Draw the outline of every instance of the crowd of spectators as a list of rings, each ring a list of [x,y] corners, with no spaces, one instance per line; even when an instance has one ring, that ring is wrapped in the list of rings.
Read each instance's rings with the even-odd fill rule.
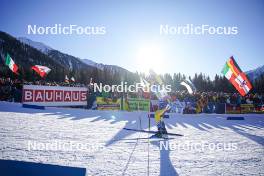
[[[234,93],[214,92],[195,92],[194,94],[190,94],[185,91],[181,91],[183,92],[176,92],[172,93],[171,97],[174,99],[178,99],[179,101],[192,102],[197,102],[201,97],[205,97],[206,98],[208,102],[217,103],[223,103],[235,105],[248,104],[252,104],[257,105],[264,104],[264,95],[262,94],[254,93],[256,94],[250,93],[243,97],[238,93]]]
[[[24,80],[7,78],[1,78],[0,76],[0,101],[20,102],[21,102],[22,98],[22,93],[23,85],[34,85],[53,86],[60,86],[79,87],[83,87],[86,85],[82,84],[73,82],[59,82],[61,83],[55,82],[48,82],[44,80],[39,81],[29,82]]]
[[[9,78],[0,78],[0,101],[6,101],[19,102],[21,101],[22,93],[23,82],[19,80],[12,80]]]
[[[175,92],[171,92],[170,95],[173,101],[177,100],[183,102],[181,101],[190,102],[197,102],[201,97],[205,97],[208,102],[217,103],[222,103],[238,105],[242,104],[246,104],[263,105],[264,103],[264,94],[253,94],[251,93],[243,97],[238,94],[240,93],[234,93],[212,92],[195,92],[194,94],[190,94],[186,91],[177,91]],[[53,82],[41,81],[29,82],[22,80],[6,78],[0,78],[0,101],[5,101],[20,102],[22,98],[22,91],[23,85],[34,85],[57,86],[63,86],[82,87],[86,86],[90,91],[87,95],[102,96],[107,96],[114,99],[121,97],[124,94],[115,92],[113,93],[102,93],[94,95],[92,92],[92,88],[88,85],[72,82],[67,83],[65,82],[57,83],[59,82]],[[128,97],[132,97],[137,98],[144,97],[144,94],[141,93],[137,94],[129,94]],[[155,99],[155,96],[151,95],[150,99]]]

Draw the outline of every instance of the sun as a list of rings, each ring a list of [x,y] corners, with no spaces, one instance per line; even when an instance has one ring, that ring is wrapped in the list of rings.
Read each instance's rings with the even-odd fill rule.
[[[163,68],[164,54],[162,48],[159,44],[151,43],[147,44],[145,44],[139,47],[137,55],[137,67],[139,72],[148,73],[150,69],[151,69],[158,73],[164,72]]]

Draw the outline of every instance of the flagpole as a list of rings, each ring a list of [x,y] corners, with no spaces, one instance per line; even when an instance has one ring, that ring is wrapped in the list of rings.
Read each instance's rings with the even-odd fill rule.
[[[150,113],[151,109],[150,110],[151,106],[151,93],[149,92],[150,93],[149,96],[149,105],[148,120],[148,130],[150,133]],[[148,134],[148,165],[147,172],[148,170],[147,174],[148,173],[147,175],[149,176],[149,170],[150,164],[149,153],[150,139],[149,140],[150,136],[150,134],[149,132]]]
[[[151,97],[149,95],[149,106],[148,119],[148,126],[150,132],[150,113],[151,109],[150,111],[151,105]]]

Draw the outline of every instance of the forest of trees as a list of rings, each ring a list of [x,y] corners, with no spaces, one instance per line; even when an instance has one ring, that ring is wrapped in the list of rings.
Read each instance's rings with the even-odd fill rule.
[[[188,78],[183,74],[179,73],[175,73],[172,77],[170,74],[166,74],[162,76],[165,83],[173,85],[173,90],[182,90],[186,89],[184,87],[180,85],[180,82],[186,79],[190,79],[193,83],[197,89],[199,91],[206,92],[210,91],[217,92],[226,92],[228,93],[237,92],[233,86],[224,76],[220,75],[215,75],[214,79],[213,80],[208,76],[202,73],[198,74],[195,74],[194,77],[188,77]],[[261,76],[261,77],[254,81],[252,81],[253,87],[252,92],[257,93],[264,93],[264,75]]]
[[[102,68],[99,68],[85,64],[80,59],[60,52],[55,50],[45,54],[30,46],[22,43],[15,38],[3,32],[0,32],[0,52],[1,56],[0,63],[0,77],[9,77],[13,79],[19,79],[27,81],[31,81],[42,80],[36,73],[32,71],[31,66],[36,65],[44,65],[52,69],[51,71],[45,80],[49,81],[64,82],[66,74],[69,77],[74,77],[77,82],[88,84],[91,77],[95,83],[96,82],[110,85],[113,84],[118,84],[122,81],[126,81],[129,84],[133,84],[140,81],[140,77],[146,78],[145,74],[133,73],[117,66],[106,65]],[[231,92],[237,92],[225,77],[216,74],[213,80],[207,75],[202,73],[196,74],[192,77],[188,77],[181,73],[174,73],[173,75],[169,74],[160,75],[164,82],[164,84],[172,85],[173,91],[186,89],[180,85],[181,81],[188,79],[192,81],[198,91]],[[8,52],[19,67],[19,75],[12,73],[4,63],[4,57]],[[256,80],[252,82],[253,86],[252,92],[264,93],[264,74]]]
[[[212,81],[209,76],[201,73],[199,74],[195,74],[194,77],[188,77],[183,74],[179,73],[175,73],[172,75],[168,74],[160,75],[163,80],[164,84],[172,85],[172,90],[175,91],[185,90],[185,87],[179,84],[186,79],[188,79],[192,81],[198,91],[207,92],[211,91],[216,92],[226,92],[228,93],[237,92],[232,85],[224,76],[216,75]],[[111,70],[106,69],[102,70],[96,68],[89,74],[85,73],[81,71],[76,73],[72,72],[70,75],[74,76],[80,72],[79,80],[78,78],[76,81],[87,85],[92,77],[94,82],[106,84],[110,85],[114,84],[118,84],[122,81],[126,81],[129,84],[133,84],[140,81],[140,77],[147,77],[143,74],[127,72],[125,73],[114,72]],[[0,69],[1,77],[10,77],[14,79],[23,79],[27,81],[32,81],[41,80],[38,75],[37,75],[31,71],[24,75],[16,75],[11,72],[6,66],[5,69]],[[252,92],[257,93],[264,93],[264,74],[260,78],[252,82],[253,86]],[[62,71],[61,79],[54,79],[48,75],[47,81],[54,81],[63,82],[65,77]]]

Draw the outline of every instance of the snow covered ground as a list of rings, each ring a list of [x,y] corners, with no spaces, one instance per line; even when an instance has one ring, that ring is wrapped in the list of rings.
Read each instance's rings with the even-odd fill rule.
[[[4,159],[28,161],[52,164],[83,167],[87,168],[87,175],[191,175],[264,175],[264,115],[238,115],[245,117],[245,120],[226,120],[226,117],[232,115],[218,115],[214,114],[208,115],[203,114],[195,115],[183,115],[175,114],[165,121],[169,132],[183,134],[184,136],[180,137],[170,136],[174,138],[166,141],[150,140],[146,139],[150,134],[146,133],[122,130],[123,127],[139,129],[148,129],[148,120],[146,112],[95,111],[79,109],[61,108],[48,108],[45,110],[23,109],[20,104],[0,102],[0,159]],[[74,147],[57,148],[55,147],[63,144]],[[153,119],[151,119],[151,129],[155,130],[155,124]],[[160,148],[160,144],[168,145],[170,149]],[[47,150],[43,150],[42,146],[46,144]],[[39,147],[33,148],[34,145]]]

